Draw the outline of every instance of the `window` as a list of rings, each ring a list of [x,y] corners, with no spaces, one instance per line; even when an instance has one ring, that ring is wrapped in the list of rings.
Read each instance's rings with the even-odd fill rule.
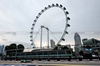
[[[21,55],[25,55],[25,52],[22,52]]]
[[[59,49],[58,54],[65,54],[65,50],[60,50]]]
[[[51,55],[57,54],[57,51],[51,51]]]
[[[31,55],[36,55],[36,52],[31,52]]]
[[[40,52],[37,52],[37,55],[42,55],[44,53]]]
[[[30,52],[26,52],[26,55],[30,55]]]
[[[44,51],[44,55],[48,55],[48,51]]]

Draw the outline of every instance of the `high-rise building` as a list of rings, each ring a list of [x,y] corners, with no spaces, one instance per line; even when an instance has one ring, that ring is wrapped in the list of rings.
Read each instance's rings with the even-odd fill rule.
[[[82,47],[80,35],[77,33],[76,32],[74,36],[75,44],[75,51],[76,55],[79,55],[79,53],[81,50],[81,45]]]
[[[0,45],[0,53],[4,55],[7,53],[4,51],[4,45]]]
[[[50,42],[51,44],[51,48],[54,48],[55,47],[55,43],[51,38]]]
[[[81,43],[81,39],[79,34],[77,33],[76,32],[74,36],[75,44],[76,45],[77,45],[81,46],[82,44]]]

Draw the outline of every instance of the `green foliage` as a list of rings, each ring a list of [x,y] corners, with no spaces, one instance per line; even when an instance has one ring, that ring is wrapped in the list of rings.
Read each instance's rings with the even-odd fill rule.
[[[9,53],[11,52],[7,50],[10,50],[10,46],[6,46],[5,49],[7,55],[11,54]]]
[[[56,45],[59,46],[61,46],[61,44]]]
[[[80,51],[79,54],[83,56],[84,55],[83,51]]]
[[[94,52],[95,55],[98,55],[98,52]]]
[[[1,52],[0,55],[1,56],[2,56]]]
[[[60,50],[62,48],[61,44],[59,44],[56,46],[55,47],[53,50]]]
[[[22,52],[24,50],[24,46],[21,44],[19,44],[18,47],[19,51],[18,49],[18,52]]]
[[[72,52],[72,55],[75,56],[75,52]]]
[[[16,51],[19,52],[23,52],[24,48],[25,47],[21,44],[18,45],[18,46],[14,43],[10,44],[10,45],[5,47],[5,50],[8,56],[9,55],[12,53],[15,53]],[[19,49],[21,50],[18,50]]]
[[[58,47],[56,45],[53,50],[58,50]]]
[[[55,46],[53,50],[67,50],[74,51],[66,46],[62,46],[61,44],[57,44],[59,45]]]
[[[11,48],[9,49],[11,54],[12,51],[13,53],[17,51],[16,50],[17,45],[15,43],[12,43],[12,45],[11,43],[9,47]]]
[[[17,44],[14,43],[10,44],[10,49],[16,49],[16,45]]]
[[[63,49],[62,50],[70,49],[66,46],[65,46],[61,48]]]

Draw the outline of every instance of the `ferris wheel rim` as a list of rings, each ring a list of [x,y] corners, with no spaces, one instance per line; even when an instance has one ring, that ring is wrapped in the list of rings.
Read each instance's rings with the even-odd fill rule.
[[[30,39],[31,43],[32,41],[31,45],[34,45],[35,48],[35,46],[33,38],[33,33],[35,25],[40,16],[46,11],[51,8],[56,7],[62,9],[65,15],[66,19],[66,23],[64,31],[60,39],[57,43],[57,45],[63,40],[64,42],[65,39],[64,38],[67,33],[68,35],[67,28],[71,26],[68,24],[68,20],[70,20],[69,16],[68,18],[67,15],[68,13],[69,15],[68,10],[67,12],[65,7],[63,7],[60,3],[60,5],[56,3],[56,4],[49,5],[43,9],[42,9],[40,13],[39,12],[35,19],[32,25],[31,32],[30,31],[31,36],[30,34],[31,41]]]

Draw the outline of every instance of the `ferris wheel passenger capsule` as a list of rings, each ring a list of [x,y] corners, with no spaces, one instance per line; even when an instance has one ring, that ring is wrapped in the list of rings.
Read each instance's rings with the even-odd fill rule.
[[[69,34],[67,33],[69,32],[65,31],[66,34]]]
[[[71,25],[67,24],[68,27],[71,27],[69,26]]]
[[[43,12],[44,12],[44,10],[40,10]]]
[[[61,4],[60,7],[63,7]]]
[[[39,18],[37,15],[36,18]]]
[[[36,22],[36,20],[33,21]]]
[[[32,30],[34,29],[32,28],[31,28]]]
[[[41,13],[38,14],[41,15]]]
[[[69,14],[68,10],[67,12],[66,10],[66,14]]]
[[[52,6],[55,6],[53,3]]]
[[[36,24],[31,24],[34,26]]]
[[[63,7],[64,10],[67,10],[65,9],[67,8]]]
[[[44,8],[47,9],[47,7]]]
[[[34,32],[29,32],[32,34]]]
[[[57,3],[56,6],[59,6]]]
[[[30,37],[32,37],[31,35]]]
[[[68,20],[71,20],[69,19],[71,18],[67,17]]]
[[[66,41],[64,40],[66,39],[62,38],[63,41]]]
[[[30,44],[33,45],[33,44],[34,43]]]
[[[48,7],[51,7],[49,4]]]
[[[31,39],[30,41],[32,41]]]

